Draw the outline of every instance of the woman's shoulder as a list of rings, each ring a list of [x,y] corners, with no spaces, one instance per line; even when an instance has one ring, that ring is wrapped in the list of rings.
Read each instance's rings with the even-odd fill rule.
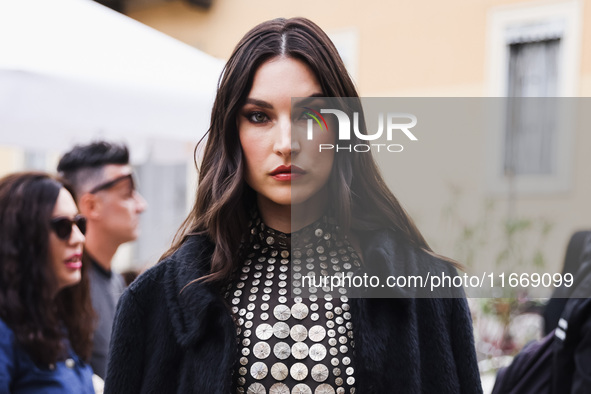
[[[188,237],[179,249],[139,276],[127,289],[120,298],[114,328],[115,336],[122,335],[138,330],[148,337],[162,336],[161,323],[172,326],[172,332],[177,339],[178,343],[184,346],[195,341],[196,337],[203,331],[197,328],[205,321],[211,307],[219,302],[219,295],[217,288],[196,280],[209,273],[212,245],[205,237],[197,235]]]
[[[14,331],[0,318],[0,393],[8,392],[9,389],[20,393],[22,388],[26,392],[63,393],[89,393],[94,392],[92,384],[92,368],[84,362],[70,349],[69,361],[60,361],[50,369],[42,367],[35,363],[26,351],[15,342]],[[69,364],[73,362],[73,366]]]
[[[176,251],[162,259],[156,264],[139,275],[128,287],[134,291],[137,291],[145,287],[151,287],[166,277],[187,276],[204,275],[208,273],[210,265],[210,258],[213,251],[213,245],[204,235],[194,235],[188,237]]]
[[[444,270],[447,272],[455,272],[454,266],[448,261],[434,253],[426,250],[410,243],[400,234],[396,230],[389,228],[381,228],[373,230],[360,232],[356,234],[359,238],[362,251],[365,255],[378,254],[388,257],[390,262],[397,265],[403,265],[411,267],[415,267],[420,270],[423,268],[436,268]]]
[[[0,344],[3,346],[7,345],[12,344],[12,343],[14,339],[14,333],[12,329],[7,325],[3,319],[0,319]]]
[[[210,267],[210,259],[213,249],[213,245],[205,235],[194,235],[188,237],[178,249],[141,274],[131,283],[122,296],[124,303],[133,300],[134,304],[150,306],[163,301],[171,290],[180,291],[188,283],[209,273]]]
[[[195,234],[187,237],[178,249],[160,262],[173,261],[178,263],[182,263],[188,261],[196,261],[200,263],[208,263],[213,251],[214,245],[206,234]]]
[[[440,297],[463,297],[462,293],[454,289],[438,287],[434,293],[430,283],[434,281],[433,277],[447,277],[452,278],[458,275],[456,268],[451,262],[432,252],[419,247],[409,242],[395,230],[387,228],[375,229],[377,230],[365,231],[357,234],[360,240],[364,271],[369,275],[377,276],[382,284],[395,278],[397,284],[401,279],[404,286],[391,288],[385,285],[384,293],[375,292],[385,297],[392,292],[402,294],[398,296],[407,297],[431,298]]]
[[[12,332],[12,331],[9,327],[4,321],[4,320],[0,318],[0,332],[5,333]]]

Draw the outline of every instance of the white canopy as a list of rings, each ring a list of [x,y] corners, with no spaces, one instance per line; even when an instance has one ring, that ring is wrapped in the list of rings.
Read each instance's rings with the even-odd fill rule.
[[[97,3],[87,0],[0,0],[0,145],[11,145],[32,149],[63,151],[69,149],[73,143],[84,142],[97,137],[125,140],[129,143],[169,140],[196,142],[206,132],[216,86],[223,62]]]

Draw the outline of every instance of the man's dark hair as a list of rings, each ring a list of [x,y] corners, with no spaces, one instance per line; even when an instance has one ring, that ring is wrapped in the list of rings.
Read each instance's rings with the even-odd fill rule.
[[[91,187],[102,180],[104,166],[111,164],[122,165],[129,164],[129,152],[127,146],[123,144],[112,143],[104,141],[97,141],[86,145],[77,145],[68,152],[60,159],[57,169],[61,176],[67,180],[74,188],[77,195],[80,196]]]

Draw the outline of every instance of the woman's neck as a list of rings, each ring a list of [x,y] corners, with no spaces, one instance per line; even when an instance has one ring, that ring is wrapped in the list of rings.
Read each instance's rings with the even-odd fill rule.
[[[315,204],[287,205],[279,205],[258,194],[257,200],[258,208],[263,222],[269,227],[287,234],[297,231],[311,224],[323,215],[327,204]]]

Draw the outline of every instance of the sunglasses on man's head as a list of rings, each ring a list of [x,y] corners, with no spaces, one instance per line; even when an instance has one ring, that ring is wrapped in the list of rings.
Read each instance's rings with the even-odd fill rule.
[[[57,217],[50,220],[50,226],[57,236],[59,238],[62,240],[69,240],[71,236],[73,229],[73,225],[76,225],[82,234],[85,234],[86,230],[86,218],[81,215],[76,215],[73,220],[69,218],[65,217]]]
[[[100,191],[109,189],[113,187],[119,183],[127,179],[129,179],[131,186],[132,190],[135,190],[135,183],[134,178],[132,174],[128,174],[116,178],[112,180],[98,185],[89,191],[90,194],[94,194]]]

